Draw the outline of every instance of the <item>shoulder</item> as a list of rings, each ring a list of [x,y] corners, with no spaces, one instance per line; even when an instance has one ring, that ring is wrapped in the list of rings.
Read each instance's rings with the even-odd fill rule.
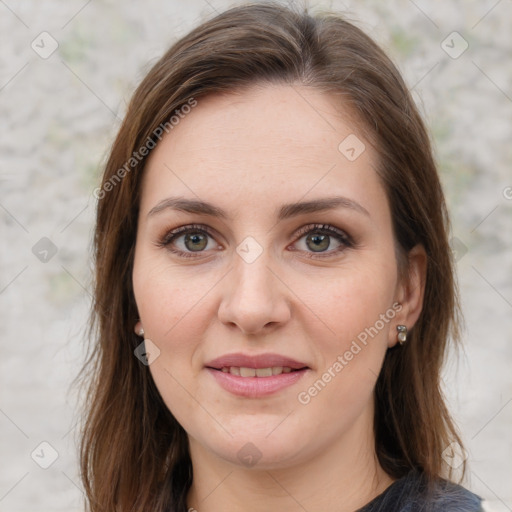
[[[447,511],[452,512],[483,512],[482,501],[480,497],[461,486],[447,481],[441,481],[436,487],[432,502],[432,511],[435,512]]]
[[[385,491],[364,507],[358,512],[478,512],[483,512],[481,498],[460,485],[444,480],[438,480],[433,486],[429,488],[421,472],[413,471],[411,473],[396,481]]]

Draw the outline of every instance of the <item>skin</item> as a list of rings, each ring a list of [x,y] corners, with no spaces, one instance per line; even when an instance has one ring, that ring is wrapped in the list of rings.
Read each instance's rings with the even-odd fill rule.
[[[397,324],[412,328],[421,310],[426,256],[420,246],[409,253],[409,279],[399,279],[389,204],[375,167],[379,158],[369,144],[358,158],[351,162],[337,148],[347,135],[358,133],[346,110],[331,96],[306,86],[268,85],[200,99],[197,106],[154,148],[146,167],[143,182],[133,275],[134,292],[145,337],[158,346],[161,355],[148,367],[166,404],[188,434],[194,477],[187,504],[201,512],[233,510],[352,511],[370,501],[393,482],[376,460],[373,431],[373,391],[386,351],[397,343]],[[241,398],[222,389],[203,366],[211,359],[231,352],[256,353],[273,352],[302,361],[311,368],[299,382],[266,398]],[[348,349],[360,333],[377,322],[397,301],[402,307],[307,405],[299,402],[298,393],[306,391]],[[367,214],[345,206],[277,221],[276,213],[282,204],[335,196],[345,196],[367,210]],[[170,230],[190,224],[208,225],[213,232],[201,253],[181,235],[172,246],[193,255],[189,258],[180,256],[158,243]],[[150,210],[169,196],[205,200],[227,211],[228,220],[166,208],[150,216]],[[313,223],[328,224],[348,234],[356,243],[348,248],[331,235],[326,252],[317,252],[306,234],[296,236],[298,229]],[[256,240],[263,252],[249,264],[235,250],[248,235]],[[253,467],[245,466],[236,453],[249,442],[260,458]],[[320,234],[312,227],[309,235]]]

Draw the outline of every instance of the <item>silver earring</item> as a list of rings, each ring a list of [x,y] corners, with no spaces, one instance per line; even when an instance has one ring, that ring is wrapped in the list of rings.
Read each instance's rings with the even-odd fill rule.
[[[397,338],[400,345],[402,345],[406,342],[407,338],[407,327],[404,325],[397,325],[397,329],[398,333]]]
[[[143,337],[145,333],[143,328],[141,327],[139,331],[138,330],[138,335],[142,337],[142,335]]]

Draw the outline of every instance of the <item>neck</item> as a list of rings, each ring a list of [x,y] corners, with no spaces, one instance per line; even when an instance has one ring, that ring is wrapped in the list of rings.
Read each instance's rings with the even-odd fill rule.
[[[261,470],[243,468],[218,457],[190,438],[190,451],[193,468],[193,482],[187,498],[188,507],[199,512],[214,512],[235,511],[254,512],[264,510],[279,510],[283,512],[335,510],[339,512],[352,512],[363,506],[387,488],[393,481],[380,466],[375,453],[372,428],[368,428],[367,435],[361,435],[361,425],[369,423],[364,418],[360,418],[362,424],[358,421],[348,433],[334,443],[330,443],[314,457],[289,467],[278,467]]]

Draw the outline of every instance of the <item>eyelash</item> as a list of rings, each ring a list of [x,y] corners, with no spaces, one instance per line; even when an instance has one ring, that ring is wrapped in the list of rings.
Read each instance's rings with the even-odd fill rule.
[[[329,257],[355,245],[352,239],[349,235],[335,227],[327,224],[310,224],[299,229],[295,234],[295,243],[305,235],[313,232],[321,234],[326,234],[335,238],[341,243],[340,247],[334,250],[323,253],[306,252],[307,256],[314,259],[320,259]],[[179,237],[190,233],[204,233],[213,238],[215,237],[212,231],[207,225],[194,224],[183,226],[166,233],[160,241],[155,245],[164,248],[181,257],[190,258],[195,258],[201,256],[194,256],[194,252],[187,252],[170,248],[171,244]],[[199,254],[204,251],[198,251]]]

